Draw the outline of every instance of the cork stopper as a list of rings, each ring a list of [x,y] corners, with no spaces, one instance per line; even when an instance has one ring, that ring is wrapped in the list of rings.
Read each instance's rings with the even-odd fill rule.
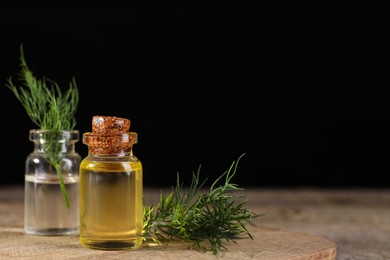
[[[92,131],[93,133],[107,136],[117,135],[123,133],[128,132],[130,128],[130,121],[129,119],[112,116],[93,116],[92,121]]]
[[[133,144],[137,142],[137,133],[133,132],[129,132],[130,126],[130,121],[129,119],[112,116],[93,116],[92,121],[92,132],[88,132],[83,134],[83,143],[88,145],[89,150],[89,154],[97,155],[95,154],[105,155],[118,154],[129,153]]]

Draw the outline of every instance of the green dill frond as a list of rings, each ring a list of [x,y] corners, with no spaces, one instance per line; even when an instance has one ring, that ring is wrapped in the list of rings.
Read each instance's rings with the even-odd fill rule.
[[[79,100],[79,94],[75,79],[73,78],[69,84],[69,88],[63,93],[59,85],[54,81],[44,77],[41,79],[37,79],[29,68],[25,59],[23,51],[23,47],[21,44],[20,51],[20,64],[21,68],[20,75],[21,86],[18,86],[13,83],[12,76],[8,80],[6,86],[11,90],[22,105],[31,120],[39,129],[48,130],[72,130],[76,125],[76,120],[75,115],[77,111],[77,107]]]
[[[144,201],[144,242],[150,241],[159,242],[165,241],[166,245],[174,238],[189,242],[194,247],[202,251],[210,251],[219,256],[222,250],[228,250],[223,242],[234,242],[238,239],[247,237],[253,240],[253,237],[246,227],[246,224],[252,224],[252,219],[261,216],[244,207],[247,201],[246,197],[234,195],[234,191],[243,190],[236,184],[230,183],[236,173],[239,160],[240,160],[244,154],[238,158],[237,162],[233,162],[228,170],[218,177],[212,184],[208,193],[202,193],[202,189],[206,181],[199,182],[200,166],[196,174],[193,174],[191,184],[188,189],[184,190],[183,184],[179,180],[179,175],[177,175],[177,181],[176,185],[166,197],[161,192],[159,202],[156,208]]]
[[[60,87],[56,82],[45,77],[41,79],[37,79],[27,65],[23,51],[23,47],[21,44],[20,49],[20,64],[21,70],[19,74],[21,86],[15,85],[11,77],[7,80],[6,87],[11,90],[22,105],[30,119],[39,129],[44,130],[60,131],[65,130],[73,130],[76,125],[76,120],[75,116],[79,99],[79,93],[74,77],[69,84],[69,88],[63,93]],[[45,151],[48,155],[48,160],[56,170],[67,207],[71,207],[69,201],[62,176],[61,169],[62,160],[57,156],[61,150],[61,145],[57,143],[56,134],[48,134],[44,147]]]

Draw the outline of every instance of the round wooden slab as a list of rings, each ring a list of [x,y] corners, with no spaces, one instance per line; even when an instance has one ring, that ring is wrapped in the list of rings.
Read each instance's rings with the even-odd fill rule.
[[[208,253],[203,253],[189,247],[188,243],[170,243],[167,247],[161,246],[145,246],[137,250],[131,251],[101,251],[89,249],[84,247],[79,243],[78,236],[56,236],[52,237],[44,236],[35,236],[25,234],[22,228],[10,228],[0,227],[0,259],[38,259],[40,260],[49,259],[135,259],[139,260],[146,259],[216,259],[215,255]],[[255,240],[248,238],[237,240],[237,243],[224,243],[229,251],[223,251],[221,255],[221,259],[229,259],[240,260],[244,259],[281,260],[285,259],[292,260],[313,260],[322,259],[327,260],[336,259],[337,244],[325,238],[304,233],[275,229],[264,227],[254,227],[250,226],[249,229]]]

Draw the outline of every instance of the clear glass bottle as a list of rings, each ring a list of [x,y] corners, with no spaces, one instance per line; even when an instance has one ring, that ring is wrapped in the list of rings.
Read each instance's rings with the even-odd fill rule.
[[[26,160],[25,185],[24,224],[26,234],[43,235],[70,235],[79,233],[79,167],[82,157],[75,151],[75,145],[79,140],[79,130],[59,131],[32,129],[29,133],[29,139],[33,142],[34,146],[33,152],[29,154]]]
[[[142,243],[143,221],[143,200],[142,165],[140,161],[133,153],[133,145],[137,143],[137,132],[127,132],[129,125],[129,121],[123,129],[112,129],[112,125],[117,125],[125,119],[114,117],[100,117],[96,116],[93,120],[93,132],[83,133],[83,143],[88,145],[88,156],[81,161],[80,168],[80,243],[88,248],[104,250],[128,250],[138,248]],[[101,127],[96,126],[100,121]]]

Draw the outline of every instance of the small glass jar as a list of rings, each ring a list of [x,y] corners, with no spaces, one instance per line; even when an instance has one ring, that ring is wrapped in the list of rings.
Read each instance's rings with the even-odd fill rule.
[[[79,130],[58,131],[34,129],[29,131],[29,138],[34,144],[34,148],[33,152],[29,154],[26,160],[25,185],[25,195],[24,226],[26,234],[43,235],[71,235],[79,233],[79,167],[82,157],[75,151],[75,145],[79,140]]]
[[[95,131],[83,133],[83,143],[88,145],[88,156],[81,161],[80,168],[80,243],[88,248],[104,250],[128,250],[138,248],[142,243],[143,221],[143,201],[142,166],[141,162],[133,153],[133,145],[137,143],[137,132],[126,132],[127,128],[122,131],[115,129],[108,129],[95,127]],[[117,124],[122,120],[114,117],[94,117],[93,123],[105,121],[108,125]]]

